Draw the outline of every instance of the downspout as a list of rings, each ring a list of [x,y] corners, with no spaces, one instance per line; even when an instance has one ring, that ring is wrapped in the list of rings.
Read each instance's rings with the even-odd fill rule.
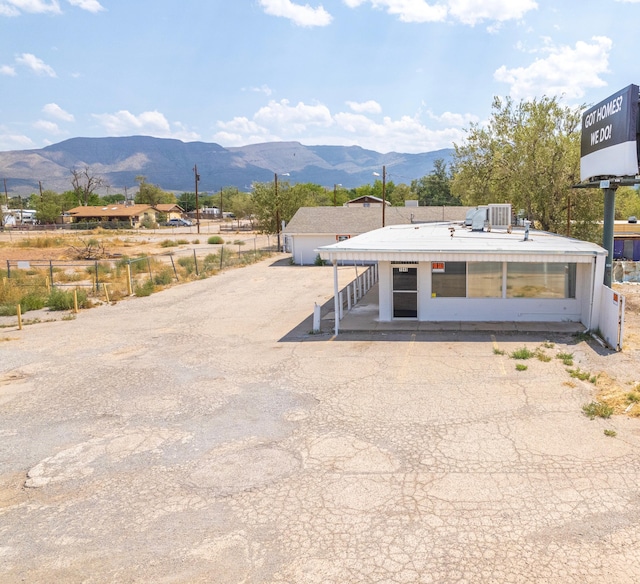
[[[340,316],[339,305],[339,291],[338,278],[337,259],[333,258],[334,282],[334,302],[335,324],[335,335],[337,336],[339,332],[339,320]]]
[[[591,267],[591,273],[590,277],[591,281],[590,292],[590,301],[589,320],[587,328],[588,331],[592,331],[593,314],[595,291],[595,279],[596,271],[597,255],[595,255],[592,262]]]

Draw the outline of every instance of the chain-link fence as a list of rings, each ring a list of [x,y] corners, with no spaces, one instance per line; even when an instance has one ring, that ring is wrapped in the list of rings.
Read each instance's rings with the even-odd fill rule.
[[[131,295],[146,296],[162,288],[173,284],[211,276],[222,270],[250,264],[269,256],[276,250],[271,246],[273,238],[266,236],[256,236],[248,239],[228,240],[224,243],[175,249],[154,255],[122,256],[88,260],[6,260],[0,270],[0,315],[15,315],[16,305],[20,304],[23,312],[48,306],[51,294],[81,289],[89,304],[92,298],[109,301],[114,301]]]

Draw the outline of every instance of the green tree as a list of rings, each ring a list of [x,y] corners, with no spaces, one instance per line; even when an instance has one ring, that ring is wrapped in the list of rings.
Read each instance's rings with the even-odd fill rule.
[[[153,206],[160,204],[169,204],[177,202],[175,196],[171,193],[166,192],[156,185],[146,182],[146,177],[142,176],[137,176],[136,180],[139,184],[139,190],[134,199],[136,204],[147,204]]]
[[[596,222],[602,218],[603,200],[600,194],[591,190],[572,191],[571,186],[579,182],[581,108],[562,107],[557,98],[545,97],[515,104],[510,98],[502,99],[495,97],[493,103],[493,112],[487,127],[473,124],[468,132],[466,142],[461,145],[454,144],[455,149],[451,192],[468,205],[509,202],[515,210],[523,209],[525,217],[534,222],[540,229],[565,234],[570,213],[572,235],[594,241],[598,240],[599,228]]]
[[[310,200],[308,190],[304,188],[291,187],[288,181],[278,180],[277,193],[275,187],[275,182],[263,183],[254,183],[252,197],[255,208],[255,214],[263,231],[267,233],[275,233],[280,231],[278,221],[288,222],[299,208],[305,206],[310,206]]]
[[[60,216],[62,212],[62,208],[63,196],[51,190],[44,190],[41,196],[36,196],[33,201],[33,207],[36,211],[36,219],[43,224],[53,224]]]
[[[249,193],[241,193],[236,191],[232,196],[227,210],[234,214],[237,219],[251,219],[255,209],[255,204],[254,200]]]
[[[415,197],[419,200],[419,204],[424,206],[443,205],[461,205],[460,199],[451,193],[451,173],[447,170],[447,165],[443,159],[438,159],[434,161],[434,168],[431,173],[417,180],[413,180],[411,184],[411,189]]]
[[[634,188],[628,187],[622,187],[616,190],[616,219],[621,220],[628,220],[629,217],[634,216],[640,219],[640,196],[639,191]]]
[[[179,196],[177,198],[177,202],[187,213],[196,210],[196,199],[195,192],[184,192]],[[200,206],[201,202],[199,197],[198,203]]]

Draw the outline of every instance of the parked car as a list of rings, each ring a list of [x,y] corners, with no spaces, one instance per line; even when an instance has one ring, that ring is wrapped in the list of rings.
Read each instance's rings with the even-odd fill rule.
[[[182,218],[173,218],[168,220],[164,225],[176,227],[191,226],[193,225],[193,222],[190,220]]]

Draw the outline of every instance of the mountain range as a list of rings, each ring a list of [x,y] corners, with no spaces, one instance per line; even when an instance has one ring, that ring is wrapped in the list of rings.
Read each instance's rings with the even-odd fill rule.
[[[100,194],[137,191],[136,177],[142,175],[147,181],[171,192],[193,192],[195,188],[195,166],[200,177],[198,188],[200,192],[216,192],[225,187],[234,187],[247,192],[253,182],[266,182],[274,180],[274,174],[291,183],[313,183],[332,188],[337,184],[349,189],[378,180],[385,166],[387,181],[407,184],[430,173],[436,159],[449,163],[454,149],[445,149],[417,154],[389,153],[384,154],[354,146],[305,146],[297,142],[274,142],[226,148],[214,143],[192,142],[143,136],[130,137],[74,138],[39,149],[0,152],[0,178],[5,178],[9,196],[27,196],[41,188],[63,192],[71,189],[71,171],[89,169],[90,173],[104,179],[109,188],[100,190]]]

